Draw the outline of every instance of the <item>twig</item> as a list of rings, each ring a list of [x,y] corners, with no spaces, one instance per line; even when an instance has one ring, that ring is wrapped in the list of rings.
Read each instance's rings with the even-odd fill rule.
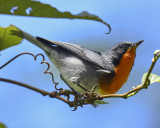
[[[52,80],[55,85],[55,87],[58,83],[54,81],[54,77],[52,73],[48,71],[50,67],[50,64],[49,63],[45,61],[45,56],[42,54],[32,55],[34,54],[27,52],[23,52],[25,53],[21,53],[17,55],[10,60],[0,67],[0,69],[4,68],[6,66],[10,63],[17,58],[22,55],[27,55],[25,54],[33,56],[35,61],[39,55],[40,56],[42,57],[41,65],[42,64],[44,63],[47,64],[48,67],[47,68],[44,72],[44,74],[48,74],[47,73],[51,75],[52,76]]]
[[[49,63],[45,61],[45,56],[42,54],[32,55],[34,54],[27,52],[23,52],[25,53],[21,53],[17,55],[10,60],[0,67],[0,69],[4,68],[6,66],[10,63],[17,58],[22,55],[30,55],[34,57],[34,60],[36,60],[38,56],[42,56],[42,59],[41,64],[45,63],[45,65],[46,63],[48,67],[47,68],[44,72],[44,74],[48,73],[49,74],[52,76],[52,81],[55,85],[55,89],[59,91],[60,92],[55,91],[51,92],[51,93],[40,89],[24,83],[13,80],[8,79],[4,78],[0,78],[0,81],[11,83],[27,88],[37,92],[43,95],[44,96],[48,95],[53,98],[56,98],[66,103],[71,107],[74,107],[75,102],[71,102],[70,103],[69,98],[70,93],[71,95],[75,95],[75,93],[70,91],[63,91],[62,88],[58,89],[57,88],[58,83],[54,81],[54,77],[52,73],[48,71],[50,67],[50,64]],[[66,99],[60,96],[61,95],[68,96],[68,98]]]
[[[47,96],[51,96],[51,94],[53,98],[53,94],[44,90],[37,88],[27,84],[13,80],[2,78],[0,78],[0,81],[6,82],[18,85],[29,89],[39,93],[43,95],[44,96],[49,95]],[[68,101],[64,98],[57,95],[54,95],[54,98],[56,98],[66,103],[68,103]]]
[[[32,90],[37,92],[43,95],[44,96],[52,94],[51,93],[40,89],[29,85],[28,84],[24,84],[24,83],[13,80],[8,79],[4,78],[0,78],[0,81],[6,82],[18,85]]]
[[[140,90],[148,88],[148,87],[150,84],[149,77],[156,63],[160,56],[160,50],[156,50],[154,54],[154,58],[152,59],[152,63],[149,69],[146,77],[143,83],[135,88],[123,94],[112,94],[102,95],[98,95],[92,92],[87,92],[83,95],[80,97],[75,94],[75,92],[69,91],[64,91],[61,89],[56,89],[56,85],[59,84],[55,82],[54,79],[53,74],[50,72],[48,72],[50,66],[49,63],[46,62],[43,54],[39,54],[35,56],[31,53],[23,53],[18,55],[6,63],[2,66],[0,68],[1,70],[4,67],[16,58],[20,56],[21,55],[25,54],[29,54],[33,56],[36,61],[36,57],[40,55],[43,57],[43,62],[42,60],[41,64],[46,63],[48,66],[47,70],[43,73],[49,73],[52,77],[53,82],[55,85],[55,89],[58,91],[54,91],[51,93],[40,89],[23,83],[8,79],[2,78],[0,78],[0,81],[16,84],[32,90],[37,92],[43,95],[44,96],[48,95],[53,98],[56,98],[66,103],[71,107],[74,107],[74,110],[76,110],[78,106],[84,107],[82,106],[88,104],[93,104],[95,100],[102,100],[104,98],[125,98],[125,99],[134,95],[140,91]],[[69,101],[69,95],[74,95],[76,100],[73,101]],[[61,95],[66,96],[68,96],[68,98],[66,99],[62,97],[61,96]]]
[[[0,69],[4,68],[4,67],[17,58],[22,55],[27,54],[28,54],[34,57],[35,56],[31,53],[26,52],[24,53],[18,54],[18,55],[14,57],[10,60],[0,67]]]

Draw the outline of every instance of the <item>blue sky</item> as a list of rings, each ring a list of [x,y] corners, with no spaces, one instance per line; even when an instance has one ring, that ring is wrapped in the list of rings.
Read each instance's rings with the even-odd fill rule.
[[[105,34],[108,30],[106,26],[98,22],[93,21],[81,20],[56,19],[25,17],[4,15],[0,15],[0,26],[5,27],[9,26],[9,24],[13,24],[35,36],[38,36],[53,40],[68,42],[78,44],[94,50],[103,51],[121,41],[130,41],[135,42],[141,40],[145,40],[141,46],[137,50],[137,55],[133,69],[127,82],[117,93],[123,93],[129,90],[134,86],[140,84],[142,75],[147,71],[151,63],[151,59],[154,51],[160,48],[160,43],[159,39],[160,35],[160,1],[156,0],[140,0],[129,1],[127,0],[103,0],[99,1],[93,0],[83,0],[79,1],[71,0],[55,0],[53,1],[49,0],[40,0],[43,2],[48,3],[55,7],[61,11],[69,11],[74,14],[85,11],[95,14],[111,25],[112,31],[110,35]],[[58,100],[47,97],[44,97],[37,93],[21,87],[2,82],[0,82],[0,122],[4,123],[11,128],[36,128],[34,127],[43,128],[54,127],[58,128],[67,127],[75,127],[79,128],[84,127],[90,127],[95,128],[99,127],[104,128],[147,128],[160,127],[160,112],[159,110],[160,106],[159,95],[160,88],[159,84],[151,85],[148,90],[143,90],[134,96],[126,100],[124,99],[105,99],[110,103],[94,108],[90,105],[79,108],[74,112],[65,104]],[[54,88],[49,75],[44,75],[43,72],[47,66],[43,65],[40,65],[40,57],[35,63],[31,56],[26,55],[19,58],[0,71],[0,77],[8,78],[26,83],[51,92]],[[44,52],[27,41],[23,41],[23,43],[8,49],[1,52],[1,65],[14,56],[22,52],[31,52],[35,54]],[[52,70],[55,74],[56,79],[64,89],[68,87],[60,80],[58,71],[52,65]],[[160,71],[159,68],[160,62],[158,62],[153,72],[160,75]]]

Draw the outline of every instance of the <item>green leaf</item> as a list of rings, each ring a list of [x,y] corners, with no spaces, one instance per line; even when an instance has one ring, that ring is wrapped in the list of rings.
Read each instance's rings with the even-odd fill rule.
[[[21,33],[17,28],[10,26],[6,28],[0,27],[0,51],[12,46],[17,45],[20,43],[22,43],[20,42],[24,39],[23,38]]]
[[[93,104],[91,104],[92,106],[96,108],[97,107],[101,104],[107,104],[109,103],[101,100],[95,100]]]
[[[6,128],[6,126],[2,123],[0,121],[0,128]]]
[[[150,83],[151,84],[156,82],[160,82],[160,76],[159,76],[155,74],[151,73],[149,77]],[[146,77],[148,73],[145,73],[142,78],[142,85],[145,81]]]
[[[67,11],[65,12],[61,12],[54,7],[50,6],[52,5],[44,4],[38,1],[24,0],[0,0],[0,14],[7,14],[12,15],[27,16],[42,17],[55,18],[59,18],[76,19],[82,19],[98,21],[108,26],[109,30],[108,34],[109,32],[110,34],[111,29],[109,24],[103,21],[102,19],[95,15],[89,13],[85,11],[82,12],[76,15],[74,15]]]
[[[109,103],[101,100],[95,100],[93,104],[91,104],[94,108],[95,106],[95,108],[101,104],[107,104]]]
[[[95,100],[94,103],[101,104],[108,104],[108,102],[97,100]]]

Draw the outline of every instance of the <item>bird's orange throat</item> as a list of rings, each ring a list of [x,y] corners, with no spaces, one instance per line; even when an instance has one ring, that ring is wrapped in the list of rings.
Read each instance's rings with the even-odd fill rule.
[[[120,61],[118,66],[116,67],[115,68],[115,75],[109,82],[108,78],[107,80],[108,76],[104,76],[104,77],[100,79],[99,83],[100,87],[100,94],[104,95],[105,94],[113,94],[117,92],[127,80],[131,70],[134,63],[136,48],[129,48],[125,54],[123,56]]]

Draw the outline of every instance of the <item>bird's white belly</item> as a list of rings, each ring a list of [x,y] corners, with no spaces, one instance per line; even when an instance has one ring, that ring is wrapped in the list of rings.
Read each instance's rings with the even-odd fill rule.
[[[86,65],[85,61],[82,60],[76,57],[67,57],[63,60],[63,64],[65,64],[61,70],[60,69],[61,74],[70,87],[77,91],[81,93],[83,93],[86,91],[81,87],[80,86],[80,85],[84,87],[86,90],[91,91],[94,85],[98,84],[98,79],[95,68],[91,68],[93,67],[89,64],[87,63]]]

